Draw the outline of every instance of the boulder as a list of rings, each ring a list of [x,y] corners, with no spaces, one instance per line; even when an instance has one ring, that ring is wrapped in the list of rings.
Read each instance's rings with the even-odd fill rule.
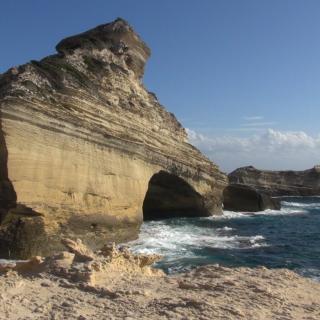
[[[272,198],[268,195],[260,192],[249,186],[238,184],[232,184],[225,188],[223,193],[224,199],[224,209],[226,210],[240,212],[255,212],[262,211],[267,209],[280,210],[281,208],[280,200]]]
[[[25,261],[18,261],[0,262],[0,274],[2,273],[6,273],[10,271],[13,271],[19,273],[27,273],[25,274],[32,273],[37,273],[44,270],[44,263],[43,265],[44,260],[43,258],[39,256],[35,256]]]
[[[46,258],[45,261],[46,270],[50,270],[51,273],[56,275],[63,276],[68,274],[75,260],[75,254],[70,252],[64,251],[53,255]]]
[[[94,258],[94,253],[86,246],[82,243],[81,239],[77,239],[76,241],[69,239],[62,239],[62,244],[65,245],[68,250],[75,255],[75,259],[76,259],[83,262],[88,261],[92,261]]]

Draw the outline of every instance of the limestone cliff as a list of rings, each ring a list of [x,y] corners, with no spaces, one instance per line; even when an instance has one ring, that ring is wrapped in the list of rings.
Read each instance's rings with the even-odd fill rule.
[[[283,196],[287,195],[292,196],[309,196],[320,195],[320,166],[315,166],[314,168],[302,171],[275,171],[259,170],[251,166],[250,166],[237,169],[228,175],[230,183],[244,184],[255,188],[258,190],[273,196]]]
[[[162,201],[157,195],[163,196],[168,183],[164,183],[167,174],[176,181],[175,185],[182,188],[169,189],[170,196],[166,201],[181,203],[182,210],[189,206],[189,195],[193,192],[195,214],[208,215],[221,212],[222,191],[227,182],[226,176],[195,148],[188,143],[185,130],[173,115],[163,108],[154,94],[147,91],[141,81],[150,50],[147,46],[124,20],[118,19],[113,22],[63,40],[56,46],[57,54],[13,68],[0,76],[1,131],[0,166],[0,203],[1,209],[0,252],[3,257],[8,255],[24,257],[33,254],[47,254],[58,247],[62,236],[80,237],[88,244],[94,247],[107,239],[122,241],[134,237],[143,218],[143,206],[147,192],[152,194],[146,205],[150,210]],[[161,208],[172,206],[161,203]],[[156,179],[151,179],[155,175],[161,175]]]

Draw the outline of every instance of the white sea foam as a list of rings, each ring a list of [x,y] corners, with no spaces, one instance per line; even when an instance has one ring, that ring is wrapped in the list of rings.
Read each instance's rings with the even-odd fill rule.
[[[282,205],[288,206],[293,207],[291,206],[298,207],[303,207],[307,206],[307,204],[295,202],[282,201],[282,203],[281,201]]]
[[[230,234],[233,229],[227,226],[215,229],[211,227],[200,227],[188,224],[184,225],[175,225],[167,224],[166,221],[158,221],[154,222],[148,222],[143,224],[140,234],[139,239],[130,243],[130,247],[134,252],[145,253],[155,253],[164,255],[167,261],[180,257],[187,258],[194,258],[198,256],[193,252],[204,248],[221,249],[248,249],[267,245],[263,236],[259,235],[251,236],[242,236]]]
[[[259,235],[251,237],[251,240],[249,240],[254,242],[257,241],[266,239],[263,237],[264,236]]]
[[[228,211],[225,210],[222,215],[216,216],[212,216],[207,218],[216,220],[225,219],[242,218],[242,217],[245,218],[250,217],[251,214],[249,213],[240,212]]]
[[[307,211],[302,209],[292,208],[283,208],[280,210],[275,210],[267,209],[267,210],[254,213],[253,215],[270,215],[274,216],[287,215],[304,214],[308,212]]]
[[[226,227],[220,228],[216,229],[219,231],[230,231],[235,230],[233,228],[225,226]]]
[[[308,212],[302,208],[305,206],[303,205],[299,206],[287,207],[283,206],[281,210],[276,210],[268,209],[263,211],[255,212],[244,212],[224,211],[222,216],[216,216],[208,217],[208,219],[220,220],[224,219],[245,218],[250,218],[259,215],[269,215],[273,216],[282,215],[288,215],[303,214]],[[319,204],[316,205],[319,207],[313,207],[316,208],[320,208]]]
[[[297,269],[297,272],[304,276],[306,276],[318,282],[320,282],[320,280],[319,269],[313,268],[305,268],[301,269]]]
[[[292,202],[282,201],[282,205],[285,206],[301,208],[305,208],[320,209],[320,204],[319,202],[313,203],[306,203]]]
[[[320,199],[320,196],[317,195],[313,196],[294,196],[296,195],[291,196],[287,195],[288,196],[273,196],[273,198],[283,199],[284,198],[292,198],[299,199],[299,198],[303,200],[304,199],[309,199],[311,198]]]

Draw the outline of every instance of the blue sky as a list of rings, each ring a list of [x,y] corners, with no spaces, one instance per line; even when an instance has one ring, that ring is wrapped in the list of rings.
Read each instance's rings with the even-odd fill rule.
[[[118,16],[126,18],[152,49],[152,56],[147,66],[144,81],[147,88],[156,93],[160,101],[168,110],[172,111],[189,131],[190,140],[220,165],[223,170],[229,171],[239,166],[251,164],[261,168],[274,169],[303,169],[320,162],[320,18],[320,2],[315,0],[266,0],[262,1],[250,0],[169,0],[154,1],[146,0],[133,1],[129,0],[87,0],[23,1],[13,0],[2,2],[0,14],[0,72],[4,72],[10,67],[54,53],[54,47],[62,38],[113,20]]]

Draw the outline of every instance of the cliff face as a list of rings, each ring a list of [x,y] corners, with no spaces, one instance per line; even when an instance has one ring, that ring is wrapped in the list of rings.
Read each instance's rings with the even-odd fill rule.
[[[239,168],[228,175],[230,183],[235,183],[248,185],[273,196],[282,196],[286,195],[297,196],[307,196],[320,195],[320,167],[316,166],[311,169],[303,171],[267,171],[259,170],[251,166]]]
[[[0,76],[1,130],[0,141],[0,203],[1,209],[0,254],[24,257],[33,254],[47,254],[58,247],[62,236],[80,237],[88,244],[94,247],[108,240],[126,240],[134,237],[143,218],[143,205],[152,177],[161,171],[187,184],[196,196],[199,215],[208,215],[221,212],[222,191],[227,182],[226,176],[194,147],[188,144],[185,130],[173,115],[162,107],[154,94],[147,91],[141,82],[146,61],[151,53],[147,46],[124,20],[118,19],[111,23],[99,26],[86,32],[63,40],[57,46],[57,54],[9,70]],[[153,202],[161,201],[157,196],[158,185],[153,185]],[[183,202],[183,196],[176,189],[178,201]]]

